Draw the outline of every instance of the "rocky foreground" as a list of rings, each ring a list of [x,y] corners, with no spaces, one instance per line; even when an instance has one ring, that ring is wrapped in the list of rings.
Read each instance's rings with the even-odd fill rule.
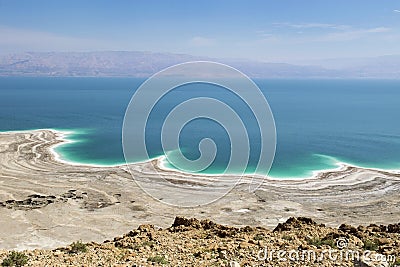
[[[187,219],[182,217],[177,217],[171,227],[164,229],[157,228],[152,225],[142,225],[126,234],[104,242],[100,244],[92,242],[87,244],[76,242],[69,246],[50,250],[35,250],[19,252],[19,257],[25,258],[22,263],[26,266],[179,266],[355,266],[400,266],[400,224],[359,226],[357,228],[344,224],[337,228],[327,227],[308,218],[301,217],[288,219],[285,223],[278,224],[274,230],[270,230],[260,227],[245,227],[239,228],[221,225],[208,220]],[[10,251],[0,251],[0,262],[10,264]]]

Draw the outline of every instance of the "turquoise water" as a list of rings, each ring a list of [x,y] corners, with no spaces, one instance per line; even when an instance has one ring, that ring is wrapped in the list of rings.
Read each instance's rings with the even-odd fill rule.
[[[344,162],[366,167],[389,169],[400,169],[400,124],[398,120],[400,113],[400,80],[254,80],[268,99],[274,115],[277,129],[277,151],[270,175],[277,178],[294,177],[309,177],[312,172],[336,167],[338,162]],[[64,159],[77,162],[106,165],[124,163],[121,141],[122,124],[125,110],[132,95],[143,80],[131,78],[27,78],[1,77],[0,82],[0,131],[49,128],[73,131],[67,138],[75,142],[58,147],[57,150]],[[179,88],[163,99],[150,115],[146,138],[146,142],[151,158],[163,155],[159,134],[163,119],[174,106],[187,99],[202,96],[213,97],[230,104],[244,120],[249,132],[251,152],[250,163],[247,171],[251,172],[257,160],[259,145],[255,123],[250,111],[241,101],[223,90],[209,86],[197,86],[199,87]],[[194,159],[199,156],[198,141],[205,137],[210,137],[216,141],[218,148],[217,157],[212,166],[204,172],[211,173],[221,173],[229,158],[229,138],[221,126],[209,120],[199,119],[189,123],[182,131],[180,142],[183,153],[189,158]]]

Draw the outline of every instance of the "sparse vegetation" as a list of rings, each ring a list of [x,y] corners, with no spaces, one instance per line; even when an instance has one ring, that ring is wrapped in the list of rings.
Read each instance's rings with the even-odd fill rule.
[[[310,245],[316,246],[318,248],[322,247],[324,245],[329,246],[333,248],[336,246],[336,240],[330,237],[328,238],[323,238],[325,239],[317,238],[311,238],[307,240],[307,243]]]
[[[1,265],[2,266],[12,266],[19,267],[24,265],[28,262],[28,258],[24,253],[20,252],[12,251],[3,261]]]
[[[327,237],[329,238],[324,238],[322,242],[323,242],[323,245],[326,245],[332,247],[330,248],[335,248],[337,245],[337,240],[331,237]]]
[[[71,244],[70,254],[71,253],[83,253],[87,252],[87,245],[81,242],[82,241],[78,241]]]
[[[144,241],[142,244],[143,248],[145,246],[153,247],[154,246],[154,242],[152,241]]]
[[[149,262],[152,262],[162,264],[167,264],[169,263],[165,258],[164,256],[156,255],[157,256],[150,257],[146,260]]]
[[[317,246],[315,247],[320,247],[322,244],[322,240],[319,238],[309,238],[311,239],[307,239],[307,243],[310,245]]]
[[[290,241],[294,239],[294,237],[290,235],[284,235],[286,234],[282,235],[282,239]]]
[[[256,234],[258,235],[255,235],[253,239],[256,241],[263,240],[264,240],[264,235],[260,234]]]
[[[375,251],[379,248],[379,242],[376,240],[364,240],[364,244],[363,248],[366,250]]]
[[[143,247],[148,247],[153,248],[155,244],[153,241],[144,241],[144,242],[137,244],[133,247],[134,249],[138,250]]]

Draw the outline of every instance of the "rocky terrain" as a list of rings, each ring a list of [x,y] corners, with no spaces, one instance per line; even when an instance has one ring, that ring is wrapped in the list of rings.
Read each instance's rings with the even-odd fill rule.
[[[289,219],[284,223],[279,224],[272,230],[260,227],[234,227],[217,224],[209,220],[188,219],[181,217],[176,217],[172,226],[165,229],[158,228],[153,225],[142,225],[126,234],[99,244],[92,242],[87,244],[76,242],[66,247],[62,247],[51,250],[34,250],[19,252],[26,256],[26,266],[205,266],[355,266],[400,266],[400,224],[359,226],[357,228],[344,224],[337,228],[332,228],[303,217]],[[0,262],[11,255],[9,251],[0,251]]]

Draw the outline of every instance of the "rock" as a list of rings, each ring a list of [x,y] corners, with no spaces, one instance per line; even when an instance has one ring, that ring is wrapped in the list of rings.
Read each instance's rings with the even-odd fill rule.
[[[140,232],[150,232],[154,230],[155,230],[154,225],[140,225],[137,230]]]
[[[24,252],[29,258],[27,266],[158,266],[267,266],[308,266],[312,267],[323,266],[330,267],[337,266],[390,266],[383,262],[370,262],[362,258],[358,261],[353,262],[352,258],[338,262],[327,257],[321,260],[308,262],[284,261],[278,259],[276,254],[272,259],[260,260],[259,256],[265,255],[269,256],[268,252],[281,250],[298,252],[311,251],[318,255],[327,249],[332,248],[338,238],[345,238],[349,240],[348,248],[361,254],[365,251],[363,241],[368,240],[373,240],[379,243],[379,248],[373,255],[400,257],[400,235],[389,231],[395,227],[385,227],[374,225],[365,228],[342,225],[338,229],[321,225],[308,218],[291,218],[273,232],[266,229],[249,227],[237,228],[218,224],[208,220],[187,219],[179,217],[169,229],[157,229],[152,225],[140,225],[138,229],[100,244],[92,242],[86,244],[87,252],[72,254],[68,253],[69,248],[61,248],[54,250],[37,250]],[[359,234],[367,235],[366,239],[361,240],[352,234],[355,230]],[[6,257],[9,252],[0,250],[0,261]],[[254,239],[256,235],[263,237]]]
[[[339,226],[339,230],[343,231],[344,232],[349,233],[354,235],[358,233],[358,229],[352,226],[344,224],[343,224]]]
[[[400,233],[400,223],[398,224],[389,224],[387,228],[387,232],[390,233]]]
[[[279,223],[275,229],[273,231],[275,232],[288,231],[295,228],[300,228],[305,225],[311,226],[316,225],[317,225],[312,219],[304,217],[301,217],[297,218],[291,217],[284,223]]]
[[[227,251],[225,250],[221,250],[223,251],[219,251],[218,257],[221,259],[226,260],[227,258]]]
[[[386,238],[377,238],[377,240],[380,245],[384,245],[391,244],[392,242],[390,239]]]
[[[251,246],[251,244],[247,242],[242,242],[239,244],[239,248],[241,249],[245,249]]]
[[[200,221],[194,218],[188,219],[181,217],[176,217],[172,226],[173,227],[183,226],[188,227],[192,227],[198,229],[202,228],[201,227]]]

